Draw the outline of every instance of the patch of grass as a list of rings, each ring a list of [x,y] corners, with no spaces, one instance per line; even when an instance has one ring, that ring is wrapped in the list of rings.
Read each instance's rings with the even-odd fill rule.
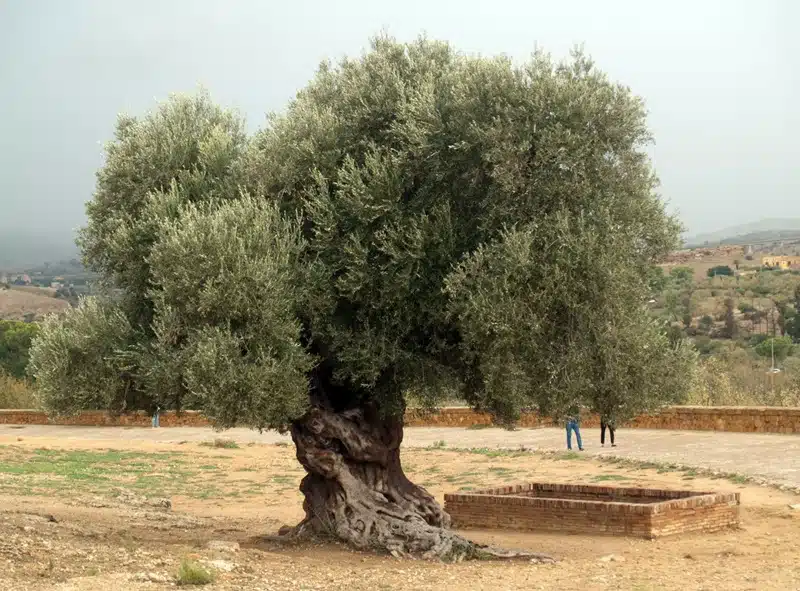
[[[504,467],[488,467],[488,471],[497,475],[509,475],[514,473],[517,471],[510,468]]]
[[[54,449],[23,450],[19,448],[0,448],[0,477],[4,477],[1,488],[4,492],[23,495],[71,495],[88,493],[112,496],[119,487],[141,491],[150,496],[168,496],[172,494],[192,494],[193,485],[204,485],[205,481],[193,480],[198,475],[208,476],[208,472],[189,470],[186,460],[177,457],[181,452],[158,452],[154,453],[124,452],[114,449],[91,451],[84,450],[69,451]]]
[[[468,453],[485,456],[489,458],[507,457],[512,458],[526,455],[527,452],[516,450],[485,448],[451,448],[447,451],[452,451],[462,453]]]
[[[212,441],[205,441],[200,443],[201,446],[216,448],[227,449],[239,449],[240,447],[237,442],[230,439],[222,438],[217,438]]]
[[[440,440],[434,442],[431,447],[435,449],[440,449],[445,448],[447,444],[445,440]]]
[[[215,573],[205,568],[198,562],[185,558],[181,562],[180,567],[176,576],[176,581],[179,586],[192,585],[206,585],[214,582],[216,578]]]
[[[774,488],[785,490],[785,484],[757,478],[742,474],[725,472],[707,468],[687,466],[674,463],[662,463],[650,461],[645,461],[619,457],[608,457],[600,456],[595,458],[600,462],[627,466],[631,468],[640,470],[649,469],[655,470],[659,473],[672,472],[680,472],[684,474],[684,479],[691,480],[698,476],[706,477],[712,479],[726,479],[735,484],[743,485],[754,481],[763,483]]]
[[[612,474],[603,474],[592,477],[593,482],[614,481],[622,481],[631,480],[631,478],[622,475]]]
[[[291,476],[287,475],[276,475],[271,478],[271,482],[278,484],[294,484],[295,478]]]
[[[479,430],[491,428],[494,426],[490,424],[473,424],[467,427],[468,430]]]
[[[220,498],[224,498],[228,496],[228,492],[222,490],[215,486],[211,485],[209,486],[201,487],[194,489],[187,490],[184,494],[193,498],[200,499]]]

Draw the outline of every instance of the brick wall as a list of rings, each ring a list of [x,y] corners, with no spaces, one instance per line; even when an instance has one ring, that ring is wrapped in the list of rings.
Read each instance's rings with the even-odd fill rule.
[[[774,407],[711,407],[680,406],[667,408],[656,414],[640,416],[622,427],[629,428],[688,430],[714,430],[721,431],[800,434],[800,408]],[[0,410],[0,424],[49,424],[95,426],[149,426],[151,417],[143,413],[131,413],[115,417],[103,411],[86,411],[74,417],[61,417],[50,421],[42,411],[22,410]],[[450,407],[431,414],[410,410],[406,417],[406,426],[464,427],[493,424],[488,414],[476,412],[468,408]],[[172,412],[165,412],[160,415],[161,427],[182,426],[209,426],[209,421],[197,411],[185,411],[179,414]],[[532,413],[525,413],[518,424],[521,428],[534,428],[554,425],[552,420]],[[591,416],[582,420],[582,427],[599,427],[599,417]]]
[[[151,426],[151,415],[141,412],[127,413],[116,417],[104,411],[85,411],[75,416],[67,417],[58,417],[52,420],[43,411],[25,410],[0,410],[0,424],[19,424],[42,425],[53,424],[75,426],[134,426],[147,427]],[[209,420],[197,411],[185,411],[181,413],[170,412],[161,413],[159,417],[159,423],[161,427],[193,426],[210,426]]]
[[[695,531],[711,532],[737,526],[739,522],[739,493],[693,493],[686,491],[670,491],[655,489],[636,489],[582,485],[557,485],[533,483],[524,485],[466,493],[445,495],[445,509],[451,516],[454,526],[460,528],[506,529],[618,535],[651,538]],[[620,502],[622,499],[648,500],[648,502]]]
[[[719,431],[800,434],[800,408],[780,407],[723,407],[678,406],[666,408],[651,415],[643,415],[620,427],[634,428],[684,430],[715,430]],[[406,418],[406,425],[413,426],[467,427],[477,425],[492,425],[490,414],[475,412],[468,408],[447,408],[432,414],[422,414],[410,410]],[[554,425],[552,420],[533,413],[525,413],[517,426],[525,428],[534,428]],[[581,425],[585,427],[599,427],[599,416],[589,416],[582,420]]]

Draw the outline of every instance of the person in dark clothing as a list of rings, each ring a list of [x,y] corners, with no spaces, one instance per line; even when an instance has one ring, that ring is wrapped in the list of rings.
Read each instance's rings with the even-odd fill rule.
[[[610,442],[612,447],[616,447],[615,440],[615,422],[611,419],[605,417],[601,419],[601,447],[604,447],[606,429],[608,428],[609,433],[610,437]]]

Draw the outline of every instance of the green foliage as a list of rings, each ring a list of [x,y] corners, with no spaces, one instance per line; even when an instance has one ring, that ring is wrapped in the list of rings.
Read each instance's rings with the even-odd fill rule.
[[[111,303],[89,298],[81,301],[78,307],[70,309],[62,316],[50,316],[42,322],[39,336],[33,343],[30,353],[29,373],[37,379],[37,387],[44,407],[56,413],[73,414],[83,409],[109,409],[117,411],[152,407],[139,390],[133,377],[128,353],[137,342],[137,334],[124,314]]]
[[[204,90],[193,96],[175,95],[155,111],[140,119],[125,115],[120,116],[117,122],[114,141],[105,145],[105,164],[98,172],[94,197],[87,205],[88,226],[82,230],[79,241],[87,267],[100,274],[107,284],[124,293],[123,307],[130,322],[146,331],[152,320],[152,306],[147,296],[150,278],[148,258],[151,247],[158,237],[159,219],[146,209],[165,195],[172,197],[169,204],[174,208],[183,202],[194,202],[237,197],[233,166],[247,144],[242,117],[217,107]]]
[[[20,379],[25,377],[31,343],[38,332],[38,324],[6,320],[0,320],[0,371]]]
[[[719,350],[721,345],[719,341],[714,340],[704,334],[694,339],[694,346],[701,355],[709,355]]]
[[[712,316],[708,315],[704,315],[700,320],[698,325],[700,329],[706,332],[710,331],[714,325],[714,320]]]
[[[214,582],[216,578],[215,573],[207,569],[197,562],[185,557],[181,562],[176,578],[178,586],[193,585],[206,585]]]
[[[771,358],[774,351],[774,357],[776,361],[783,361],[793,353],[793,347],[792,338],[788,336],[783,337],[767,338],[762,341],[755,346],[755,350],[758,355],[762,357]]]
[[[738,326],[735,317],[735,302],[733,298],[728,298],[725,300],[724,333],[727,338],[733,339],[737,337],[738,333]]]
[[[312,403],[344,409],[371,404],[386,414],[402,412],[404,392],[416,392],[426,407],[457,394],[509,423],[530,406],[556,416],[577,402],[623,416],[682,399],[691,378],[694,352],[683,340],[671,341],[645,309],[656,261],[678,244],[679,222],[666,214],[645,149],[649,140],[643,103],[624,86],[612,83],[582,54],[558,64],[540,52],[520,67],[505,59],[462,56],[444,43],[423,40],[405,46],[382,36],[362,58],[323,65],[314,80],[250,142],[239,118],[214,106],[206,96],[175,98],[141,121],[122,117],[100,173],[82,242],[86,263],[123,297],[84,301],[61,321],[49,320],[33,348],[32,365],[48,408],[62,413],[93,405],[116,409],[191,406],[204,410],[222,427],[244,424],[260,428],[284,428]],[[673,270],[679,284],[693,278]]]
[[[201,409],[220,426],[248,425],[257,428],[285,428],[287,421],[301,416],[307,407],[308,374],[313,362],[299,343],[300,325],[294,315],[300,304],[300,267],[298,259],[302,245],[296,220],[283,219],[273,204],[244,197],[221,205],[186,206],[174,221],[163,217],[149,260],[151,279],[155,337],[148,345],[141,361],[144,388],[165,407],[186,405]]]
[[[667,276],[666,276],[662,267],[657,265],[654,265],[650,267],[648,275],[648,283],[651,294],[660,294],[666,288],[668,280]]]
[[[694,281],[694,272],[691,267],[683,266],[676,266],[671,269],[669,275],[671,283],[674,285],[676,289],[687,289],[691,287]]]
[[[725,265],[720,265],[712,268],[708,269],[707,273],[708,277],[725,276],[733,276],[734,272],[729,266]]]
[[[786,310],[785,324],[784,328],[786,334],[796,343],[800,344],[800,314],[795,310],[790,308]]]

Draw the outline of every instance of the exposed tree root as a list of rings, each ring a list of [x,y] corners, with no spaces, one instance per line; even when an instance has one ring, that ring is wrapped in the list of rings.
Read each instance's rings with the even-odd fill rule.
[[[292,427],[292,436],[296,446],[298,459],[307,472],[300,487],[304,495],[305,519],[294,528],[281,531],[285,538],[298,539],[308,536],[328,535],[360,549],[388,552],[395,557],[413,557],[454,562],[470,559],[522,559],[540,562],[553,562],[552,558],[544,555],[496,549],[471,542],[450,530],[450,517],[427,491],[409,481],[401,469],[399,451],[403,433],[401,419],[382,419],[369,409],[359,409],[341,413],[315,408]]]

